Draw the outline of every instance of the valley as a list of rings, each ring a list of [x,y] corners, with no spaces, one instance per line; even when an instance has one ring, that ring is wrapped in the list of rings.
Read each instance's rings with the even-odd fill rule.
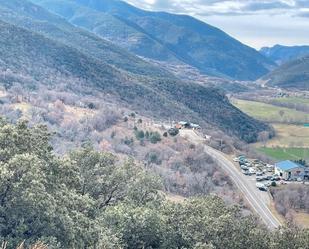
[[[246,97],[245,94],[240,97],[242,99],[232,99],[233,104],[250,115],[260,120],[270,123],[275,130],[276,135],[270,140],[261,137],[261,141],[255,144],[261,152],[277,160],[292,160],[303,159],[308,160],[309,142],[309,131],[306,124],[309,122],[309,113],[308,109],[309,101],[308,97],[299,96],[295,93],[296,96],[288,96],[294,94],[290,92],[286,95],[282,97],[277,97],[275,93],[273,92],[265,94],[265,92],[261,94],[255,93],[252,95],[248,94]]]
[[[0,0],[0,241],[3,249],[91,249],[95,248],[112,249],[260,249],[292,249],[309,248],[309,91],[308,46],[291,46],[275,45],[259,49],[251,47],[222,30],[194,16],[183,14],[180,9],[174,13],[139,8],[124,0]],[[217,3],[198,3],[214,7]]]

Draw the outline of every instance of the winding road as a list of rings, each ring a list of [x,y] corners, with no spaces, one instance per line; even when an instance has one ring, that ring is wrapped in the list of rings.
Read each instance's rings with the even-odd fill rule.
[[[271,229],[275,229],[281,225],[280,221],[276,218],[267,205],[270,203],[270,199],[267,193],[259,191],[256,187],[254,179],[244,175],[238,170],[234,163],[229,160],[224,154],[208,146],[203,143],[205,141],[201,136],[197,135],[194,131],[190,130],[181,130],[180,135],[190,140],[190,142],[197,144],[202,144],[206,153],[210,155],[224,171],[228,174],[235,184],[237,188],[241,191],[243,195],[252,208],[259,216],[264,223]]]

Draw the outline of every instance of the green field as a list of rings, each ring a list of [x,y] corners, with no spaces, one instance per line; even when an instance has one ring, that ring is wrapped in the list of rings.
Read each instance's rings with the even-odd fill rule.
[[[264,147],[257,149],[261,152],[274,159],[279,160],[293,160],[304,159],[308,161],[309,159],[309,148],[271,148]]]
[[[266,147],[261,147],[263,143],[257,143],[256,146],[260,152],[276,160],[293,160],[304,159],[309,161],[309,128],[304,126],[305,123],[309,123],[309,114],[293,109],[286,108],[260,102],[234,99],[233,104],[247,114],[260,120],[271,123],[275,129],[276,135],[274,138],[266,142]],[[279,102],[309,104],[309,100],[307,99],[288,97],[290,98],[282,98],[275,100]]]
[[[277,106],[254,101],[241,100],[237,99],[233,99],[232,103],[244,112],[251,116],[263,121],[273,123],[289,123],[298,124],[302,125],[309,122],[309,114],[299,111],[292,109]]]

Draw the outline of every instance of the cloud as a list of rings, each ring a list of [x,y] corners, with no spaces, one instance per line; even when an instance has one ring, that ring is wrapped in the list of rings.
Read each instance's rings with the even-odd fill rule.
[[[309,8],[309,0],[126,0],[129,2],[139,7],[152,10],[168,11],[186,14],[205,16],[216,15],[242,15],[259,14],[263,15],[267,14],[269,15],[288,14],[291,16],[301,16],[306,17],[307,13],[304,14],[304,8]]]

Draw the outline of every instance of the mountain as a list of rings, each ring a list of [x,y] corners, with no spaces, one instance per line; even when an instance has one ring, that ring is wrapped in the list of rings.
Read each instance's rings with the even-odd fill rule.
[[[0,0],[0,16],[2,20],[19,26],[41,34],[47,37],[60,42],[66,45],[76,48],[82,52],[111,65],[134,74],[149,76],[153,76],[172,77],[172,75],[166,71],[154,66],[118,47],[107,41],[102,39],[91,33],[81,29],[77,28],[70,24],[62,18],[47,11],[43,8],[28,1],[20,0]]]
[[[59,20],[61,25],[51,21],[39,20],[43,15],[40,8],[25,1],[11,0],[10,8],[6,7],[6,1],[0,2],[0,19],[7,19],[20,25],[1,21],[0,30],[0,82],[8,88],[15,82],[35,88],[40,84],[49,87],[66,86],[67,91],[76,91],[80,94],[87,94],[94,95],[98,92],[113,100],[118,105],[127,107],[149,116],[163,120],[171,119],[178,120],[183,119],[198,122],[204,127],[210,127],[221,130],[230,135],[238,137],[248,142],[255,141],[259,132],[269,129],[267,125],[253,119],[231,105],[226,97],[217,89],[179,80],[172,77],[165,77],[165,74],[150,64],[141,63],[151,69],[151,74],[138,74],[141,68],[135,68],[135,74],[120,67],[126,63],[119,63],[119,67],[115,66],[120,59],[118,56],[108,58],[101,58],[86,51],[99,51],[96,46],[105,45],[103,52],[110,53],[109,44],[97,37],[96,42],[87,44],[87,50],[79,45],[84,43],[82,39],[72,42],[69,37],[77,39],[85,35],[78,36],[74,35],[85,32],[51,15],[52,19]],[[123,51],[123,55],[133,59],[133,61],[140,61],[135,56]],[[31,18],[22,13],[20,9],[28,13],[34,10],[36,14]],[[115,51],[115,47],[111,44],[110,51]],[[16,9],[11,5],[16,2]],[[19,3],[28,4],[20,7]],[[60,35],[66,34],[67,38]],[[14,16],[18,17],[18,22]],[[62,29],[62,25],[67,28]]]
[[[282,65],[281,66],[262,78],[262,81],[266,81],[268,85],[273,86],[284,88],[290,88],[302,90],[309,90],[309,55],[289,62]]]
[[[309,46],[288,46],[276,45],[272,47],[265,47],[261,48],[260,53],[261,53],[265,56],[274,61],[279,65],[283,64],[289,61],[293,60],[309,55]]]
[[[170,63],[183,63],[194,67],[198,69],[203,73],[210,75],[241,80],[253,80],[258,78],[267,73],[274,65],[272,61],[266,58],[255,50],[241,43],[217,28],[200,21],[192,17],[184,15],[178,15],[161,12],[152,12],[139,9],[119,0],[32,0],[36,3],[53,12],[58,14],[76,26],[82,27],[140,56],[161,61],[166,61]]]

